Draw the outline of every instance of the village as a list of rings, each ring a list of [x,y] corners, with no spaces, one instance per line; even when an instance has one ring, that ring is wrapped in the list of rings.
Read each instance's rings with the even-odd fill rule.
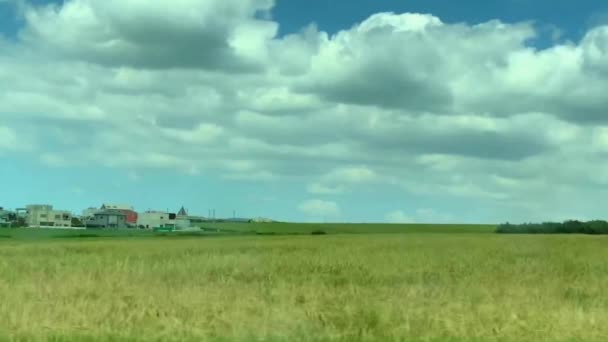
[[[215,210],[209,212],[208,217],[190,215],[183,206],[176,212],[153,210],[138,212],[130,205],[104,203],[98,208],[88,208],[82,211],[82,215],[74,215],[69,211],[56,209],[51,205],[34,204],[12,210],[0,207],[0,227],[9,228],[27,228],[72,229],[86,229],[90,228],[107,229],[142,229],[165,230],[186,230],[197,227],[201,222],[220,221],[247,222],[270,222],[271,220],[262,218],[250,219],[241,219],[234,217],[230,219],[215,219]]]

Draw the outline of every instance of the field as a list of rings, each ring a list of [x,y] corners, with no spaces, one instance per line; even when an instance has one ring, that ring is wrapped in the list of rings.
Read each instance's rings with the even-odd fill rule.
[[[436,224],[327,224],[306,224],[284,223],[204,223],[204,228],[216,229],[222,232],[228,233],[232,232],[266,234],[310,234],[314,232],[323,232],[329,234],[382,234],[435,233],[494,233],[496,226],[492,225],[458,225]]]
[[[366,234],[257,236],[251,235],[220,236],[210,235],[174,237],[143,234],[136,238],[114,235],[69,238],[65,231],[35,239],[36,231],[16,234],[14,230],[0,230],[0,291],[0,340],[109,341],[397,341],[608,341],[608,262],[607,239],[603,237],[579,236],[498,235],[464,229],[458,234],[457,226],[420,230],[418,226],[390,234],[391,226]],[[332,226],[337,229],[352,229],[347,226]]]
[[[200,232],[174,233],[170,234],[160,233],[144,230],[112,230],[90,229],[86,230],[72,229],[0,229],[0,239],[29,240],[63,239],[78,238],[123,238],[177,236],[184,236],[201,235],[205,236],[230,235],[308,235],[321,232],[327,234],[401,234],[422,233],[429,234],[446,233],[457,234],[480,233],[493,233],[497,227],[493,225],[435,225],[413,224],[312,224],[278,223],[203,223]]]
[[[117,230],[87,229],[32,229],[28,228],[24,229],[5,229],[0,228],[0,240],[17,242],[32,241],[71,240],[98,239],[103,239],[144,238],[173,236],[177,237],[182,236],[220,236],[228,234],[235,235],[234,233],[210,232],[201,231],[197,232],[171,233],[157,233],[150,230],[129,230],[125,229]]]

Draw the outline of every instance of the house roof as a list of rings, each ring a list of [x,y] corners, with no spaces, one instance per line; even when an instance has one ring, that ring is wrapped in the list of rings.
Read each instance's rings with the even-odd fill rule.
[[[108,209],[95,213],[96,217],[97,215],[108,216],[125,216],[126,218],[126,214],[121,210],[117,209]]]
[[[182,206],[178,213],[177,214],[177,215],[182,216],[186,216],[188,215],[186,209]]]
[[[102,203],[101,209],[108,209],[127,210],[133,210],[133,207],[129,205],[122,204],[118,204],[104,203],[103,205]]]

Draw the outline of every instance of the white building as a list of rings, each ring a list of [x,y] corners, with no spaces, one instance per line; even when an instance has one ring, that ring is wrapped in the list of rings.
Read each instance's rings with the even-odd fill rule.
[[[176,214],[159,211],[147,211],[139,214],[137,221],[137,226],[141,228],[149,229],[160,228],[167,228],[184,229],[190,227],[190,221],[186,218],[178,217]]]
[[[179,229],[187,229],[191,227],[191,221],[189,216],[188,215],[188,211],[182,206],[180,210],[178,211],[176,219],[176,228]]]
[[[92,217],[86,218],[86,227],[99,228],[112,228],[114,229],[127,228],[127,224],[126,219],[127,216],[122,210],[111,209],[98,212]]]
[[[72,227],[72,216],[70,212],[66,211],[54,210],[51,205],[29,205],[27,208],[26,224],[30,227]]]
[[[13,213],[7,210],[3,210],[5,209],[2,207],[0,207],[0,226],[2,226],[9,225],[11,221],[11,216],[14,215]]]
[[[147,211],[139,214],[137,222],[137,226],[141,228],[149,229],[158,228],[175,228],[176,215],[170,213],[158,211]]]
[[[191,227],[191,222],[188,218],[182,217],[178,217],[175,221],[175,227],[178,229],[187,229]]]
[[[250,220],[251,222],[258,223],[272,223],[275,222],[271,219],[261,217],[257,217]]]

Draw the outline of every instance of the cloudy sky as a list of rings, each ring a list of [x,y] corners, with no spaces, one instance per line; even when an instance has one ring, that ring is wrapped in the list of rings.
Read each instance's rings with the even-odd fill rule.
[[[0,206],[14,208],[30,203],[46,203],[75,211],[104,202],[130,203],[140,210],[189,208],[192,213],[206,214],[213,207],[218,216],[260,216],[299,221],[403,222],[484,222],[608,218],[608,4],[605,0],[554,1],[502,0],[378,0],[360,1],[316,0],[53,0],[0,0]]]

